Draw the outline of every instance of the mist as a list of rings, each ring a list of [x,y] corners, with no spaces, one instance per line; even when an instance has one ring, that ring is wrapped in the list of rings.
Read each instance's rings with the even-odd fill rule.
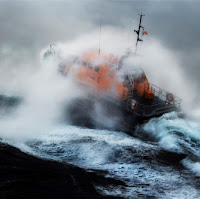
[[[75,98],[78,97],[83,96],[83,93],[78,86],[73,81],[70,77],[65,78],[60,74],[58,72],[58,66],[53,58],[46,61],[41,60],[40,66],[34,74],[29,72],[24,71],[22,66],[21,71],[20,80],[16,81],[14,88],[18,88],[20,96],[22,100],[21,104],[10,114],[5,116],[1,119],[0,124],[0,131],[1,137],[10,140],[19,140],[34,137],[39,135],[46,130],[56,125],[63,120],[62,116],[64,116],[63,109],[69,103]]]
[[[38,52],[38,57],[30,59],[29,64],[16,63],[15,59],[9,58],[7,61],[7,67],[3,68],[1,72],[2,77],[1,80],[0,89],[5,94],[16,95],[23,98],[23,103],[10,115],[1,120],[0,131],[1,137],[6,138],[11,138],[20,139],[29,137],[39,135],[44,131],[52,126],[58,125],[62,121],[63,113],[63,107],[70,103],[73,99],[87,95],[87,91],[79,88],[72,78],[62,76],[58,71],[58,64],[60,60],[68,59],[73,55],[81,56],[81,54],[90,50],[97,50],[100,43],[102,53],[114,54],[118,57],[122,56],[125,52],[129,42],[125,42],[124,35],[129,35],[129,29],[125,30],[123,35],[120,29],[106,26],[102,28],[102,33],[99,41],[99,30],[97,29],[86,34],[79,36],[73,40],[57,43],[54,48],[56,52],[56,56],[45,61],[43,59],[43,54],[50,47],[45,47]],[[142,67],[146,74],[149,81],[164,89],[177,95],[183,99],[183,109],[187,111],[192,109],[195,98],[196,97],[194,87],[185,73],[182,69],[179,60],[165,47],[151,36],[147,36],[144,40],[144,43],[140,43],[138,47],[138,56],[132,56],[127,60],[129,67]],[[114,120],[107,120],[97,105],[95,111],[95,115],[100,117],[104,116],[109,128],[115,125]],[[135,51],[135,47],[132,47],[132,51]],[[21,59],[24,57],[17,56]],[[8,70],[8,65],[11,70]]]
[[[108,195],[125,198],[140,197],[171,198],[199,198],[200,156],[199,148],[200,144],[200,86],[199,69],[200,33],[199,21],[200,15],[200,1],[138,0],[42,0],[38,1],[22,0],[0,0],[0,95],[20,97],[21,102],[7,111],[0,108],[0,140],[4,150],[4,142],[18,148],[25,153],[44,159],[50,159],[65,164],[71,164],[84,169],[93,178],[98,177],[93,186]],[[133,53],[126,62],[120,73],[134,71],[139,77],[142,68],[150,82],[182,99],[181,109],[186,113],[187,118],[180,118],[178,114],[174,112],[166,114],[158,118],[153,118],[148,122],[138,128],[138,132],[134,132],[134,137],[121,132],[116,132],[116,126],[120,124],[120,112],[115,113],[111,118],[103,108],[103,104],[96,102],[91,113],[97,129],[83,128],[79,126],[71,126],[72,115],[67,111],[78,98],[87,98],[89,90],[80,86],[71,75],[64,76],[59,71],[59,64],[89,51],[99,51],[99,45],[102,54],[112,54],[119,58],[128,51],[135,52],[136,35],[133,31],[138,28],[139,17],[140,13],[145,14],[142,23],[149,35],[142,36],[143,42],[139,42],[137,49],[137,57]],[[16,150],[3,151],[2,167],[5,174],[5,187],[5,194],[9,194],[13,183],[20,188],[23,175],[27,173],[18,166],[22,160],[26,165],[26,158],[16,162],[21,156],[14,154],[14,159],[8,160]],[[46,59],[43,56],[50,44],[54,44],[55,55]],[[5,168],[6,162],[13,162],[13,167]],[[20,171],[20,178],[14,179],[13,170],[16,175]],[[103,175],[110,182],[112,186],[103,181]],[[77,173],[69,172],[70,176],[80,174],[80,168]],[[72,179],[79,194],[79,185]],[[107,130],[102,130],[100,122],[105,126]],[[42,180],[42,175],[37,178]],[[67,172],[63,175],[67,178]],[[185,158],[179,162],[181,157]],[[79,114],[78,110],[75,114]]]
[[[56,50],[59,54],[61,59],[67,59],[71,54],[80,55],[84,52],[90,50],[98,50],[99,44],[101,48],[101,53],[111,53],[119,57],[123,55],[130,46],[134,52],[136,37],[133,31],[138,25],[138,13],[143,12],[147,15],[144,18],[143,23],[149,34],[143,38],[144,42],[138,44],[138,57],[131,57],[129,60],[129,66],[137,66],[142,68],[146,74],[150,82],[182,98],[182,107],[185,112],[190,113],[190,118],[198,120],[199,116],[199,98],[198,89],[199,81],[196,75],[199,71],[198,64],[198,42],[195,43],[194,40],[198,41],[199,30],[193,20],[190,29],[193,28],[192,35],[192,45],[189,45],[187,51],[181,47],[187,44],[191,41],[190,32],[185,30],[190,21],[184,14],[185,9],[191,14],[190,19],[198,15],[196,2],[188,8],[189,2],[178,2],[174,3],[170,2],[144,2],[144,3],[128,1],[129,2],[109,1],[93,1],[69,1],[65,2],[47,1],[37,2],[23,1],[1,1],[1,35],[0,39],[1,43],[0,48],[0,93],[12,96],[18,96],[23,98],[23,103],[10,115],[3,119],[0,126],[0,135],[5,138],[18,137],[26,137],[40,134],[42,130],[59,123],[62,119],[62,112],[63,105],[77,97],[83,96],[84,94],[72,79],[62,77],[57,70],[58,68],[55,60],[50,60],[45,64],[41,59],[44,51],[48,49],[49,44],[56,44]],[[174,35],[169,31],[175,28],[181,30],[181,34]],[[100,20],[102,23],[101,35],[99,29]],[[173,10],[177,5],[183,9]],[[190,70],[186,63],[192,62]],[[160,28],[156,24],[166,24]],[[173,22],[174,18],[178,20],[177,24]],[[195,115],[191,112],[195,109]]]

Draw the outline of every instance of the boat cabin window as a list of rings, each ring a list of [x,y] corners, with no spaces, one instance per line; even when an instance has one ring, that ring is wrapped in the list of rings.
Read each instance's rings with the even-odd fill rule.
[[[88,63],[88,68],[92,70],[93,68],[91,63]]]
[[[99,66],[95,66],[94,68],[95,72],[99,72],[100,67]]]

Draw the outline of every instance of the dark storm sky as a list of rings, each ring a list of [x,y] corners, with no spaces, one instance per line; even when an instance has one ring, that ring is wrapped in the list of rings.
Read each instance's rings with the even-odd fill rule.
[[[101,15],[103,25],[110,25],[120,27],[125,26],[130,23],[130,20],[138,20],[138,13],[145,12],[144,24],[147,28],[149,35],[159,40],[176,55],[181,62],[183,69],[187,72],[191,79],[194,79],[199,85],[199,81],[200,70],[199,66],[200,60],[200,1],[196,0],[174,1],[170,0],[166,1],[162,0],[153,1],[109,0],[77,0],[57,1],[43,0],[39,1],[23,0],[6,0],[0,2],[0,59],[5,59],[5,57],[17,57],[19,54],[24,56],[24,60],[31,55],[35,55],[38,50],[51,43],[72,39],[81,34],[91,31],[99,26],[99,20]]]

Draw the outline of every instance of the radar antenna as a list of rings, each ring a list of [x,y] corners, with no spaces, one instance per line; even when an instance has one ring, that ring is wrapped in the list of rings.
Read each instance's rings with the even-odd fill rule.
[[[143,41],[144,40],[140,39],[140,29],[143,28],[143,29],[145,28],[141,25],[142,21],[142,17],[146,15],[141,14],[137,14],[140,15],[140,18],[138,30],[134,30],[135,33],[136,31],[137,36],[136,47],[135,54],[137,50],[137,46],[139,41]]]

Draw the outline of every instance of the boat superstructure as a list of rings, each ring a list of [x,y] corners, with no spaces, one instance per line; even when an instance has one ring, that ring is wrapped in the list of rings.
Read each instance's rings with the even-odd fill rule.
[[[68,60],[64,60],[59,63],[59,69],[63,75],[67,76],[69,75],[73,77],[81,87],[88,90],[89,96],[73,101],[70,110],[72,123],[77,125],[95,127],[96,125],[99,127],[106,128],[105,121],[105,115],[109,118],[116,120],[115,124],[110,127],[116,130],[130,131],[138,124],[148,121],[150,118],[159,116],[165,113],[180,110],[181,99],[173,94],[164,90],[149,82],[143,70],[141,69],[135,68],[130,71],[122,70],[125,64],[125,60],[129,57],[130,53],[127,54],[120,58],[117,57],[111,54],[104,54],[94,50],[83,53],[81,56],[73,56]],[[141,22],[143,15],[140,15],[139,29],[134,32],[138,33],[136,46],[139,41],[143,41],[138,37],[140,36]],[[100,109],[104,114],[100,118],[95,110],[98,103],[100,105]],[[45,53],[45,57],[55,53],[51,49]]]

